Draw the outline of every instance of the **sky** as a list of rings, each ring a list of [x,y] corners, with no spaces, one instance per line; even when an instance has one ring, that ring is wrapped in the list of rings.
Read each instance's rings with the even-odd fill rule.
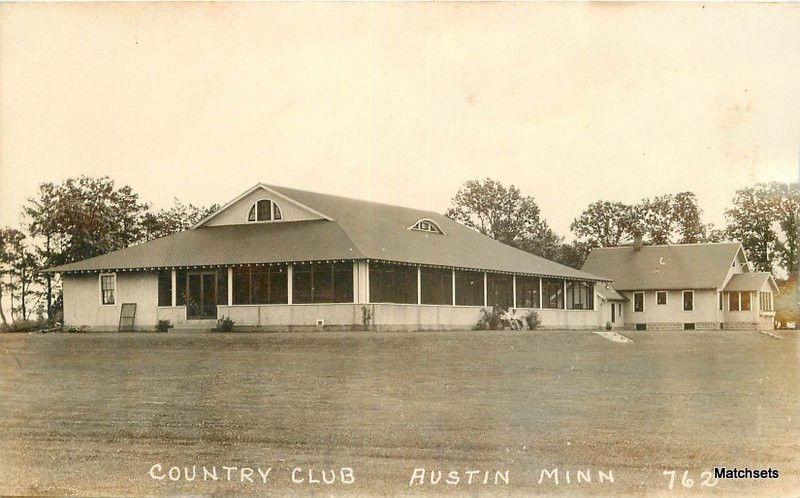
[[[169,206],[174,198],[200,205],[226,202],[259,181],[267,183],[444,212],[458,188],[469,179],[492,177],[535,197],[551,227],[568,236],[570,222],[593,200],[635,202],[644,197],[687,190],[696,192],[707,221],[723,225],[723,214],[736,189],[760,181],[797,181],[800,158],[800,5],[730,4],[316,3],[0,4],[0,225],[18,225],[20,207],[41,183],[81,175],[109,175],[119,184],[127,184],[157,208]]]

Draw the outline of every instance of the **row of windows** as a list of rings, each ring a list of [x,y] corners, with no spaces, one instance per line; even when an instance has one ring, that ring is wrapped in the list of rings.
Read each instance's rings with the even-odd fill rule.
[[[694,305],[694,290],[685,290],[681,292],[683,311],[693,311]],[[633,312],[645,312],[645,294],[643,291],[633,292]],[[668,304],[668,291],[656,291],[656,306],[663,306]]]
[[[372,262],[369,267],[370,303],[387,303],[416,304],[418,300],[418,279],[421,292],[419,299],[422,304],[474,306],[514,307],[514,278],[509,274],[486,273],[486,297],[484,301],[484,273],[479,271],[457,271],[435,268],[420,268],[418,277],[416,266]],[[338,303],[353,302],[353,271],[352,262],[293,265],[292,303]],[[516,280],[516,306],[526,308],[594,310],[594,284],[587,282],[575,282],[558,279],[518,276]],[[233,304],[288,304],[288,266],[282,265],[235,267],[232,272]],[[178,306],[200,302],[204,305],[213,304],[227,304],[227,268],[202,272],[182,270],[176,271],[175,299]],[[170,271],[160,271],[158,281],[158,306],[170,306],[172,301],[172,280]],[[113,274],[101,276],[104,304],[113,304]]]

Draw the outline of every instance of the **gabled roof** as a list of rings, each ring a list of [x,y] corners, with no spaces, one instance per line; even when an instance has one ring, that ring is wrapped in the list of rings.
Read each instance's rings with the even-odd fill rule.
[[[614,247],[593,249],[584,264],[582,270],[612,279],[614,287],[619,290],[709,289],[722,287],[736,255],[741,249],[741,244],[737,242],[717,243],[645,246],[638,251],[631,247]]]
[[[627,299],[616,291],[612,285],[612,284],[607,282],[607,283],[595,286],[595,290],[600,297],[606,301],[626,301]]]
[[[203,226],[101,256],[50,269],[55,272],[82,271],[277,262],[290,262],[343,259],[366,259],[546,276],[556,276],[587,280],[607,280],[601,277],[568,267],[503,244],[437,213],[269,185],[258,185],[324,215],[328,219],[263,224]],[[434,220],[447,235],[422,232],[406,229],[422,218]]]
[[[777,292],[778,291],[778,287],[771,274],[764,272],[758,272],[754,273],[745,273],[733,275],[725,286],[724,291],[759,291],[767,281],[769,281],[773,290]]]

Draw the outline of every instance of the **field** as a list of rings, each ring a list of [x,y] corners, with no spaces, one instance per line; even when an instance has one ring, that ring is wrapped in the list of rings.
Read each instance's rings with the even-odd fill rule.
[[[754,332],[631,332],[632,344],[616,344],[587,332],[475,332],[391,333],[339,332],[255,334],[144,334],[0,335],[0,494],[117,495],[162,494],[387,494],[426,493],[547,494],[800,495],[800,400],[797,334],[788,331],[780,341]],[[700,474],[717,466],[779,469],[779,480],[721,480],[714,486]],[[459,484],[409,485],[415,468],[458,472]],[[271,469],[266,485],[255,470],[252,483],[242,476],[241,467]],[[336,483],[309,483],[309,468],[314,481],[322,471],[336,469]],[[219,480],[203,480],[202,466],[217,468]],[[577,470],[591,472],[591,483],[575,483]],[[558,486],[550,474],[540,483],[541,471],[559,468]],[[172,466],[182,467],[180,479],[171,482],[168,472]],[[613,473],[614,482],[598,482],[598,471]],[[678,472],[672,492],[664,470]],[[194,464],[198,473],[194,482],[184,479]],[[468,470],[481,470],[468,485]],[[496,477],[507,471],[509,485]],[[347,469],[353,469],[354,482],[350,485]]]

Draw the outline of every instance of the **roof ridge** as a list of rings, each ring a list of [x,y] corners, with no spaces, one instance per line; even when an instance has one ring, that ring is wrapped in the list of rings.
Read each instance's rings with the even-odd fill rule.
[[[643,245],[641,249],[651,248],[674,247],[703,246],[726,245],[741,245],[741,243],[737,241],[730,241],[726,242],[711,242],[691,243],[669,244],[661,244]],[[602,249],[604,250],[609,249],[633,249],[634,245],[626,245],[624,246],[601,246],[593,248],[591,250]]]

